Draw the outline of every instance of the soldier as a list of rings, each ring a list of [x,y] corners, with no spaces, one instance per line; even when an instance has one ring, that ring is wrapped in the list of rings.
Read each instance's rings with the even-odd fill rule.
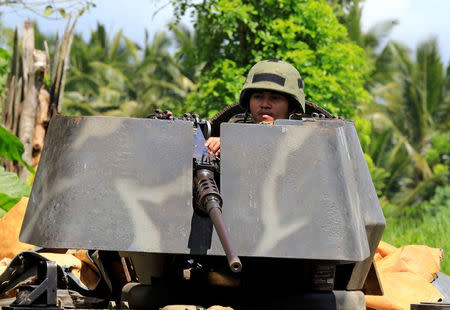
[[[297,69],[288,63],[278,60],[265,60],[257,63],[250,70],[240,95],[239,104],[245,109],[245,121],[251,118],[250,122],[259,123],[272,123],[278,119],[286,119],[295,114],[302,114],[305,110],[305,98],[303,88],[303,82]],[[220,137],[210,137],[205,144],[211,154],[220,155]]]

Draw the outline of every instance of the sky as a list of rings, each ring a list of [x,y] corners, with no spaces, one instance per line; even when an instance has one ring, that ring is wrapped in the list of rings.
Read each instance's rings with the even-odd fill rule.
[[[366,0],[363,8],[362,23],[362,28],[366,31],[378,22],[383,20],[396,19],[399,23],[390,34],[389,38],[399,41],[405,44],[413,50],[417,47],[418,43],[422,42],[432,36],[436,37],[438,41],[440,53],[445,65],[450,64],[450,38],[449,34],[450,26],[450,0]]]
[[[378,22],[395,18],[399,23],[390,34],[389,38],[403,43],[414,50],[418,43],[432,36],[437,37],[441,55],[445,65],[450,64],[450,37],[447,33],[450,29],[450,0],[365,0],[362,18],[362,28],[366,31]],[[165,0],[96,0],[96,7],[92,8],[79,19],[76,32],[81,32],[87,39],[91,30],[96,28],[97,22],[103,23],[108,33],[114,33],[122,29],[125,35],[137,43],[143,45],[145,36],[145,28],[149,33],[151,39],[156,32],[167,30],[166,24],[173,20],[173,10],[171,5]],[[41,30],[45,33],[62,33],[66,22],[62,20],[51,20],[37,17],[28,13],[2,8],[3,13],[1,20],[5,26],[12,27],[19,25],[23,19],[30,16],[37,21]],[[186,17],[181,21],[187,25],[191,25],[191,17]]]

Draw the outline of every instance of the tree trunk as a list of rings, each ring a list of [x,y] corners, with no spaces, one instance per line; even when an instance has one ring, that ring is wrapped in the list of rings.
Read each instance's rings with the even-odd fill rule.
[[[2,126],[18,137],[24,146],[23,159],[30,164],[33,168],[37,167],[41,154],[48,125],[52,116],[60,111],[67,67],[71,45],[77,18],[72,22],[68,21],[62,42],[58,43],[55,49],[55,58],[50,78],[51,82],[47,91],[43,81],[45,74],[49,73],[49,66],[50,62],[48,48],[45,42],[45,51],[34,49],[34,31],[32,22],[23,22],[22,54],[19,50],[18,31],[15,31],[13,56],[10,73],[7,80],[7,95],[2,104]],[[16,162],[12,163],[2,158],[2,165],[7,171],[16,172],[22,180],[26,181],[31,173],[21,164]]]
[[[39,79],[37,75],[39,74],[35,69],[34,63],[35,63],[33,55],[34,53],[34,30],[32,22],[23,22],[23,39],[22,43],[23,51],[22,57],[23,63],[24,93],[23,105],[20,122],[19,131],[19,138],[24,146],[23,158],[27,163],[31,163],[32,155],[32,143],[35,124],[37,104],[39,86],[36,85]],[[27,180],[30,172],[20,164],[19,173],[19,177],[23,180]]]
[[[46,133],[47,129],[50,119],[49,111],[50,103],[50,95],[46,89],[42,88],[40,91],[37,110],[36,117],[36,122],[34,130],[33,141],[32,156],[31,167],[36,168],[39,162],[43,147]]]

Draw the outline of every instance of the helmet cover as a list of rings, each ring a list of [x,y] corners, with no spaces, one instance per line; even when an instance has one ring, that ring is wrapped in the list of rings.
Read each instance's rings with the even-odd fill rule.
[[[303,81],[297,69],[288,63],[275,59],[273,60],[264,60],[257,63],[250,69],[240,95],[240,105],[247,110],[249,109],[249,102],[250,96],[253,90],[264,90],[275,91],[287,95],[288,98],[292,98],[304,114],[305,108],[305,98],[303,88]]]

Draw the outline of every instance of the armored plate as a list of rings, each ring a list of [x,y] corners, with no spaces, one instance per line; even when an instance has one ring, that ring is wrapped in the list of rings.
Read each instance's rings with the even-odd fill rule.
[[[183,253],[223,255],[223,250],[208,218],[197,215],[192,209],[193,129],[191,122],[180,121],[103,117],[72,117],[56,116],[51,121],[22,229],[20,241],[51,248],[77,248],[159,253]],[[349,121],[331,119],[310,121],[277,121],[275,125],[237,124],[221,124],[221,168],[220,185],[224,203],[223,216],[236,250],[240,256],[290,258],[357,262],[349,288],[361,286],[369,267],[370,260],[381,237],[385,223],[353,123]]]
[[[372,255],[372,243],[378,244],[385,225],[385,222],[355,129],[352,121],[330,120],[298,121],[278,121],[273,125],[243,124],[221,124],[221,191],[224,198],[223,215],[238,253],[242,256],[257,256],[348,261],[359,262]],[[211,253],[220,253],[220,243],[214,234]],[[368,234],[365,229],[373,224],[376,228],[374,233]]]
[[[151,252],[188,253],[187,242],[192,214],[192,156],[193,134],[192,124],[184,121],[176,121],[111,117],[75,117],[55,116],[51,121],[21,231],[20,240],[36,245],[53,248],[77,248]]]

